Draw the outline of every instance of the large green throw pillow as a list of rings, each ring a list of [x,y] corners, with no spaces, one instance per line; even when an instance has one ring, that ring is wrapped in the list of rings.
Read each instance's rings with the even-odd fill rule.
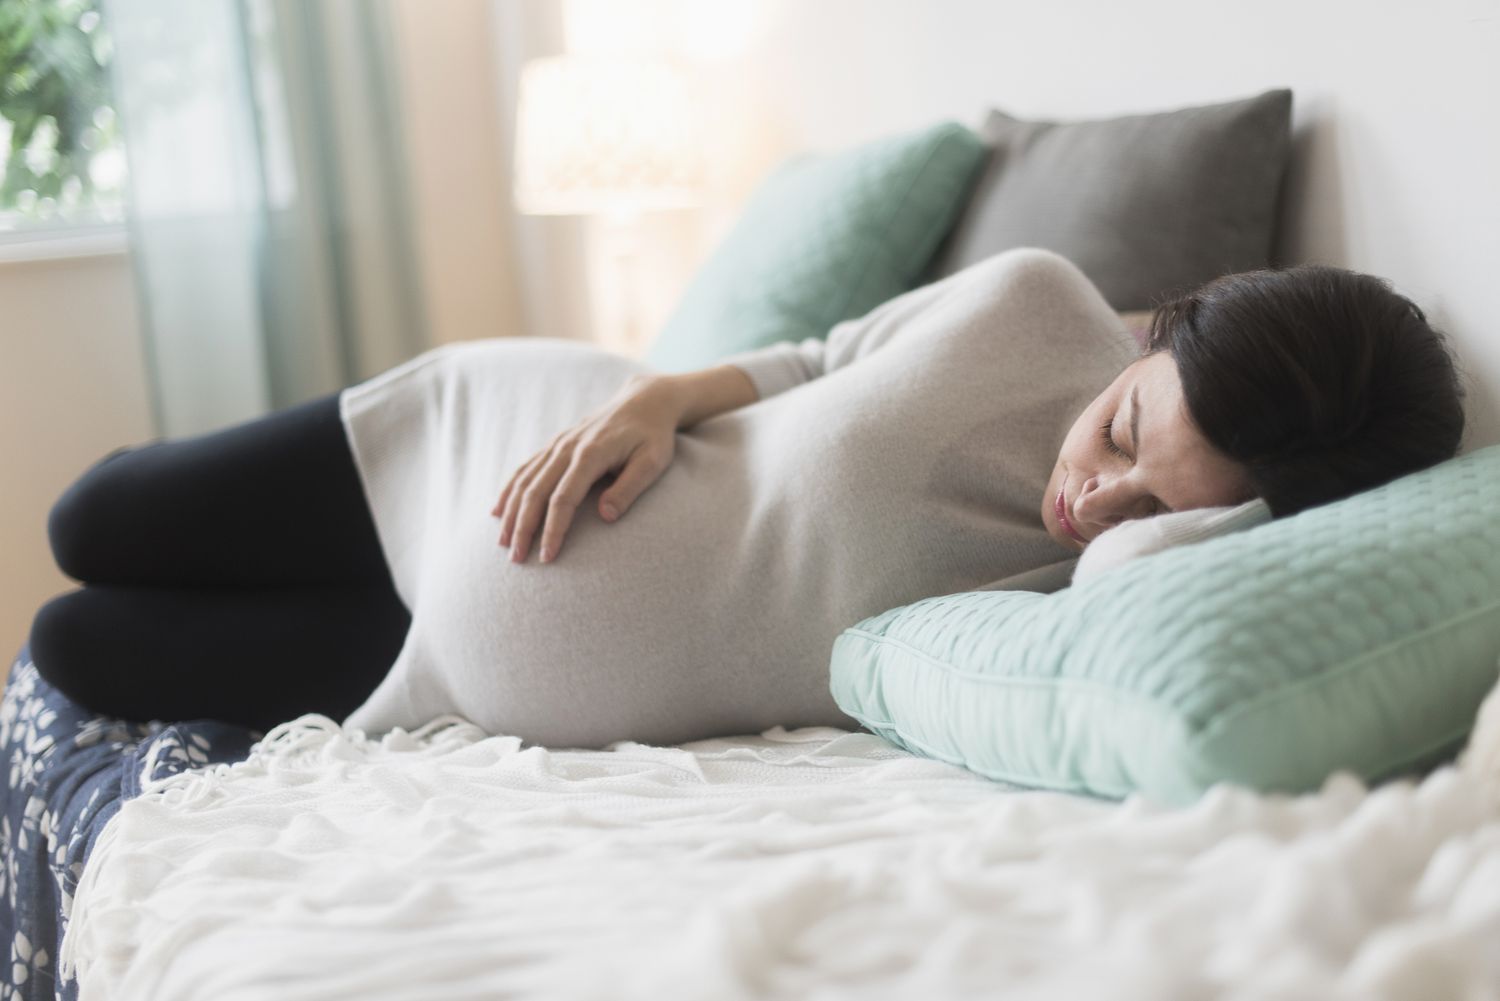
[[[1442,760],[1459,750],[1500,667],[1500,446],[1468,454],[1343,500],[1233,534],[1147,556],[1057,593],[967,592],[929,598],[862,621],[835,639],[830,686],[839,706],[865,726],[908,750],[966,766],[979,774],[1020,784],[1120,798],[1137,791],[1167,803],[1187,803],[1219,781],[1285,793],[1317,789],[1333,771],[1349,770],[1370,782]]]
[[[734,228],[698,272],[646,356],[646,362],[661,371],[682,371],[707,366],[728,355],[782,341],[824,336],[838,322],[861,315],[914,286],[952,225],[986,156],[986,147],[974,132],[958,123],[944,123],[918,132],[880,140],[837,154],[799,156],[782,165],[753,193]]]

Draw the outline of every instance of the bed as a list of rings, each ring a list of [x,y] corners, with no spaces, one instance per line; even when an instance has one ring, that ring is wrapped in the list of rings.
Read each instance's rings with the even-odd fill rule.
[[[316,714],[285,722],[265,734],[210,720],[130,722],[93,715],[44,682],[23,648],[12,664],[0,709],[0,742],[10,766],[1,821],[6,848],[2,915],[11,958],[0,978],[0,999],[498,998],[1070,998],[1486,998],[1500,988],[1500,763],[1471,758],[1373,788],[1342,771],[1308,795],[1265,795],[1224,783],[1188,807],[1171,808],[1138,794],[1117,801],[1021,787],[906,751],[871,732],[784,727],[668,748],[624,742],[599,750],[550,750],[482,731],[453,715],[373,740]],[[970,203],[934,267],[950,272],[995,249],[981,238],[986,205]],[[1236,128],[1286,114],[1277,97],[1237,110]],[[1064,139],[1096,146],[1109,136],[1071,132]],[[1119,156],[1090,156],[1115,171]]]
[[[1332,776],[1318,794],[1288,798],[1221,785],[1190,809],[1166,809],[1134,796],[1120,803],[1012,787],[897,749],[872,734],[810,727],[663,748],[625,742],[600,751],[552,751],[484,733],[452,716],[378,742],[353,738],[324,716],[304,716],[264,735],[214,722],[132,724],[90,715],[40,680],[24,649],[11,668],[0,725],[13,776],[7,788],[7,927],[13,950],[0,995],[9,998],[685,998],[829,998],[1108,997],[1482,998],[1500,981],[1500,782],[1456,765],[1370,791],[1348,773]],[[91,906],[84,916],[68,906],[80,889]]]
[[[142,778],[158,778],[208,763],[242,759],[259,733],[209,719],[174,723],[124,721],[94,714],[75,703],[41,678],[24,646],[10,666],[0,708],[0,744],[8,769],[0,815],[0,834],[3,838],[5,892],[0,912],[0,934],[9,945],[10,960],[0,981],[0,998],[77,998],[77,983],[62,982],[57,975],[57,958],[79,878],[102,831],[123,803],[140,793]]]

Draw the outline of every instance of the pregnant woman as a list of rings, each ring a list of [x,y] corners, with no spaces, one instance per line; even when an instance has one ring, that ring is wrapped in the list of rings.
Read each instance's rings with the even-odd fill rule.
[[[1088,542],[1122,520],[1263,498],[1277,518],[1348,495],[1454,456],[1464,426],[1458,377],[1442,336],[1383,280],[1334,268],[1308,267],[1226,276],[1158,310],[1143,354],[1094,286],[1061,256],[1019,249],[908,293],[815,339],[746,351],[700,372],[664,375],[588,344],[538,338],[498,339],[443,346],[341,392],[207,435],[117,450],[92,467],[57,502],[48,525],[58,566],[85,586],[50,601],[36,616],[30,648],[41,675],[87,709],[134,719],[216,718],[260,729],[315,711],[377,735],[452,711],[493,732],[555,747],[599,747],[622,738],[658,744],[811,724],[858,728],[828,694],[828,658],[837,633],[865,617],[925,597],[991,585],[1056,590]]]

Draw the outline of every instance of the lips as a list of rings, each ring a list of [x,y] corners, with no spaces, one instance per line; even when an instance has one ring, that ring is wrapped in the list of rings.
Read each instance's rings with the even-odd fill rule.
[[[1065,532],[1075,540],[1085,545],[1089,542],[1075,529],[1067,514],[1063,488],[1060,489],[1055,502],[1055,510],[1060,524]]]

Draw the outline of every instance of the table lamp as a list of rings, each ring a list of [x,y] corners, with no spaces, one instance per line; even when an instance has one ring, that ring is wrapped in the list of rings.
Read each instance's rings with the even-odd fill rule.
[[[642,346],[635,269],[639,243],[639,216],[646,212],[697,207],[702,201],[704,173],[692,92],[687,76],[668,62],[629,57],[565,56],[533,60],[524,66],[519,89],[514,193],[517,210],[527,214],[577,214],[601,216],[616,271],[617,308],[624,328],[616,346],[630,353]]]

